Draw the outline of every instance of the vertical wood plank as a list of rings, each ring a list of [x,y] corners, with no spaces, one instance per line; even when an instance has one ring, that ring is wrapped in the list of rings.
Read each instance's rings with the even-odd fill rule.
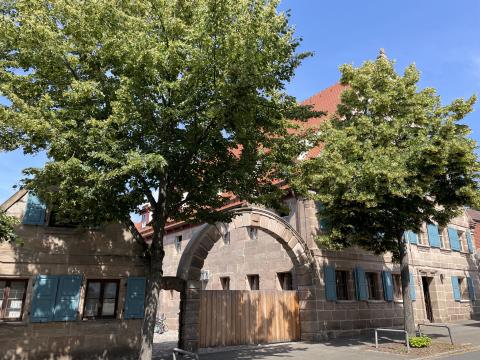
[[[300,336],[299,305],[297,291],[231,291],[212,290],[200,292],[199,318],[200,326],[200,347],[208,347],[268,343],[299,340]]]
[[[259,291],[255,291],[257,292],[252,293],[253,296],[251,304],[250,318],[251,316],[252,342],[254,344],[258,344],[258,338],[257,333],[258,335],[257,321],[258,305],[258,301]]]
[[[294,298],[295,296],[295,303],[294,301],[295,307],[294,313],[295,327],[295,340],[300,340],[300,311],[298,303],[298,295],[295,291]]]
[[[205,342],[206,332],[206,320],[205,322],[206,317],[206,313],[205,304],[206,306],[205,292],[202,291],[200,294],[200,312],[199,316],[200,320],[200,327],[199,331],[200,335],[200,345],[201,347],[205,347],[206,341]]]

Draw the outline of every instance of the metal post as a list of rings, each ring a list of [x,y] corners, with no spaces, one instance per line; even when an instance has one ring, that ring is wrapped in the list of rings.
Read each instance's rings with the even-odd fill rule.
[[[445,324],[418,324],[418,328],[419,336],[422,336],[421,330],[421,326],[425,326],[436,327],[446,328],[448,331],[452,346],[454,344],[453,339],[451,334],[451,330],[449,326]]]
[[[452,346],[454,344],[453,341],[453,339],[451,333],[450,327],[447,326],[447,327],[449,334],[449,335],[451,342]]]
[[[375,346],[377,350],[378,348],[378,333],[376,328],[375,330]]]

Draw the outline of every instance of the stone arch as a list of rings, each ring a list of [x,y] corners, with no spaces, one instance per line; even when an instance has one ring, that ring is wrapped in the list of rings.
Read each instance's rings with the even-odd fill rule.
[[[307,313],[315,311],[316,301],[315,281],[318,277],[318,271],[314,257],[306,242],[296,230],[283,219],[271,211],[255,207],[245,207],[234,210],[235,216],[229,226],[229,230],[244,227],[254,227],[269,234],[281,244],[293,262],[300,302],[300,321],[310,318]],[[177,271],[177,277],[185,281],[185,290],[182,294],[180,325],[180,345],[187,350],[194,351],[198,348],[199,340],[199,316],[201,284],[200,280],[201,270],[210,251],[218,240],[223,237],[216,225],[205,224],[187,245],[181,257]],[[309,326],[301,326],[301,340],[309,340]]]

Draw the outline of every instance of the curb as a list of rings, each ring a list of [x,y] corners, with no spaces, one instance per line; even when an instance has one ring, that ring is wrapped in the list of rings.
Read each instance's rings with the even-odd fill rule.
[[[476,351],[480,350],[480,346],[474,346],[474,347],[463,349],[454,350],[446,352],[436,354],[424,357],[415,358],[415,360],[420,360],[435,359],[442,358],[445,356],[450,355],[467,353]]]

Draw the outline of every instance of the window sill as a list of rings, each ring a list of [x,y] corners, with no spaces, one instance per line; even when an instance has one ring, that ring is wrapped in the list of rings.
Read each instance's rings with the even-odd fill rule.
[[[384,300],[380,299],[368,299],[367,302],[370,303],[381,303],[385,302]]]
[[[403,300],[397,300],[399,299],[392,301],[395,303],[399,303],[403,304]]]
[[[417,244],[417,248],[421,251],[426,251],[430,249],[431,247],[429,245]]]
[[[24,321],[18,320],[14,320],[10,321],[0,320],[0,326],[25,326],[28,324]]]
[[[463,299],[458,302],[463,303],[469,303],[472,301],[468,299],[469,300]]]
[[[446,253],[451,253],[452,251],[451,249],[447,248],[440,248],[440,251]]]
[[[339,304],[344,303],[346,304],[353,303],[357,300],[336,300],[336,303],[341,303]]]

